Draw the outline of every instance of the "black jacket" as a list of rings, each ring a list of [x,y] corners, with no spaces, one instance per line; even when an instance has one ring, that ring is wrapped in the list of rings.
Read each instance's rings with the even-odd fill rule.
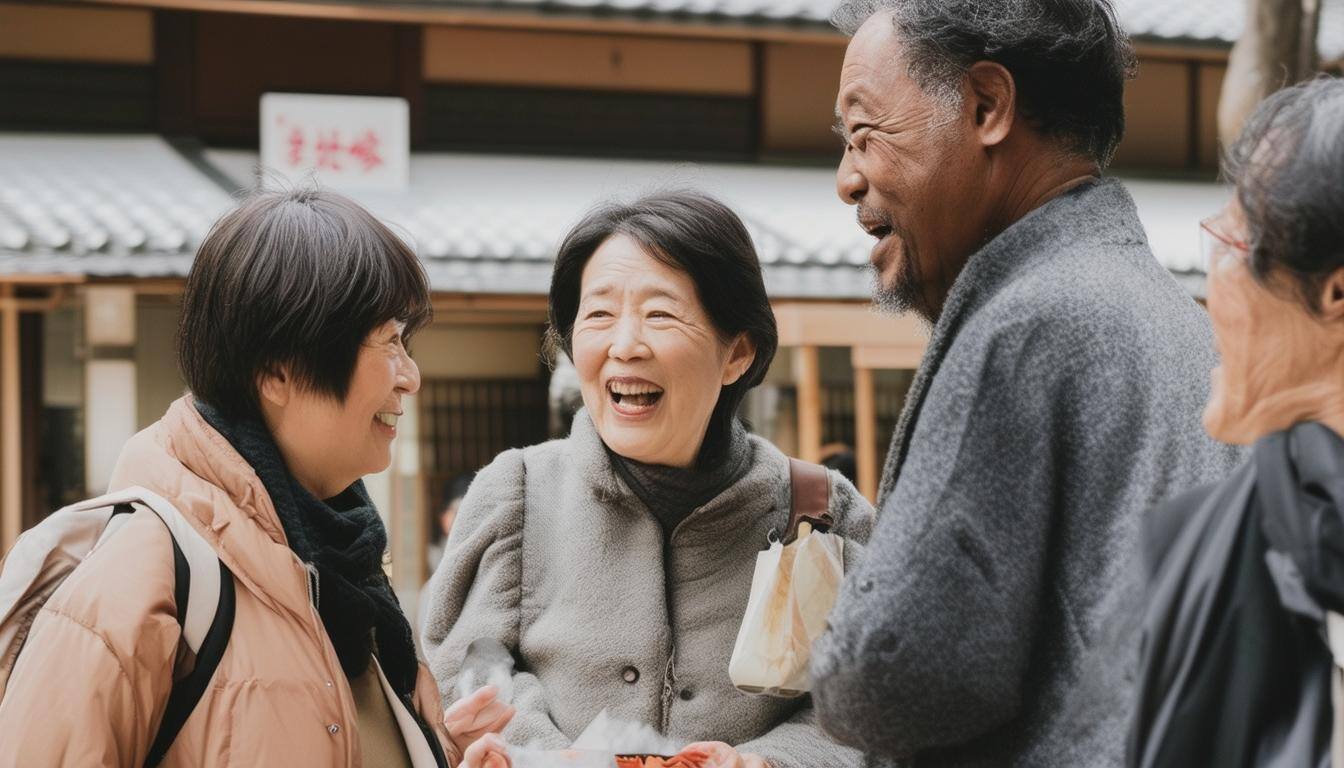
[[[1331,657],[1325,636],[1326,611],[1344,613],[1344,439],[1320,424],[1305,423],[1257,442],[1251,459],[1223,483],[1187,493],[1158,509],[1146,521],[1144,541],[1150,589],[1145,618],[1136,713],[1127,760],[1132,768],[1275,766],[1328,766],[1331,731]]]

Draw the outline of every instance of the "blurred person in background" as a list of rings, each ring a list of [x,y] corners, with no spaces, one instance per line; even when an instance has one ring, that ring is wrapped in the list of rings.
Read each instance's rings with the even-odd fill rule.
[[[179,365],[191,393],[173,403],[161,419],[125,444],[110,489],[143,486],[172,502],[216,551],[235,579],[234,623],[223,654],[206,690],[164,757],[163,766],[267,765],[397,767],[454,766],[482,730],[501,727],[512,713],[486,689],[449,711],[447,730],[434,681],[415,655],[411,630],[382,567],[388,534],[360,478],[386,469],[405,397],[416,394],[421,379],[406,344],[431,315],[428,283],[419,259],[395,234],[356,203],[326,191],[256,193],[218,221],[201,244],[186,282],[178,338]],[[42,608],[0,703],[0,765],[137,766],[144,764],[180,663],[173,551],[167,530],[152,514],[136,514],[76,570]]]
[[[1224,481],[1181,496],[1148,516],[1143,544],[1150,587],[1142,628],[1144,652],[1129,763],[1143,768],[1344,765],[1340,660],[1344,654],[1344,395],[1344,81],[1321,79],[1278,92],[1262,103],[1225,159],[1225,174],[1236,186],[1231,202],[1202,226],[1209,310],[1222,359],[1203,418],[1209,434],[1220,442],[1252,447],[1251,458]]]
[[[442,502],[438,510],[431,516],[431,528],[432,538],[428,552],[428,565],[431,573],[436,569],[442,557],[446,542],[456,518],[461,501],[465,497],[476,472],[464,472],[458,474],[446,483],[443,490]]]
[[[761,549],[789,526],[791,498],[791,462],[772,443],[748,434],[737,415],[742,398],[763,379],[777,349],[777,330],[754,246],[741,220],[720,202],[700,194],[679,191],[596,208],[567,235],[560,248],[550,288],[550,330],[577,370],[583,402],[567,438],[503,453],[478,474],[461,508],[443,559],[433,578],[424,639],[432,670],[446,697],[452,693],[469,646],[481,639],[501,642],[517,660],[511,688],[517,716],[502,735],[510,744],[565,748],[605,709],[612,718],[646,724],[711,756],[704,768],[858,768],[863,756],[828,739],[817,729],[809,697],[748,696],[735,689],[727,672]],[[833,532],[846,537],[846,566],[858,562],[872,522],[872,508],[843,476],[828,472]],[[507,765],[505,741],[486,735],[466,753],[473,765]]]
[[[857,463],[854,451],[845,443],[832,443],[822,446],[821,450],[820,463],[829,469],[837,471],[852,484],[857,484]]]

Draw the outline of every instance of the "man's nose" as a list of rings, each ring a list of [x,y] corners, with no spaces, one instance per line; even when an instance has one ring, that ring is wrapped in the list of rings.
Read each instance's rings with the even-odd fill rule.
[[[855,205],[861,202],[866,191],[866,180],[856,167],[853,161],[852,154],[847,148],[842,157],[837,172],[836,182],[838,195],[845,204]]]

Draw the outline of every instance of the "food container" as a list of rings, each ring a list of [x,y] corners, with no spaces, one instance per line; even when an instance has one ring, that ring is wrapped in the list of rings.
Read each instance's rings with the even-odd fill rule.
[[[701,760],[687,756],[642,755],[616,755],[616,768],[700,768]]]

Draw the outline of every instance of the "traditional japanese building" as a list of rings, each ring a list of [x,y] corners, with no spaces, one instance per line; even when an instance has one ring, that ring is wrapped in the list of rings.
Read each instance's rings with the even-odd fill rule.
[[[172,356],[178,297],[196,246],[214,219],[257,181],[260,98],[270,92],[397,96],[409,105],[410,180],[404,189],[354,195],[413,241],[431,278],[437,319],[414,346],[425,382],[402,432],[392,469],[369,482],[390,520],[396,585],[409,594],[423,579],[428,516],[447,477],[482,465],[501,449],[547,438],[551,373],[542,356],[546,288],[557,240],[590,204],[663,186],[695,185],[723,198],[742,214],[757,242],[779,321],[782,349],[768,380],[745,406],[752,426],[791,453],[816,460],[829,443],[854,447],[861,491],[874,495],[880,463],[924,341],[916,320],[875,315],[868,307],[867,238],[833,192],[839,147],[829,128],[845,40],[826,21],[835,0],[403,0],[106,0],[0,4],[0,550],[52,508],[102,489],[122,441],[157,418],[184,389]],[[1196,294],[1201,290],[1195,222],[1219,208],[1226,193],[1217,185],[1215,112],[1229,47],[1243,23],[1238,0],[1117,0],[1123,22],[1136,38],[1142,68],[1127,92],[1128,132],[1113,169],[1129,180],[1158,258]],[[323,152],[327,162],[378,164],[382,146],[364,135],[313,137],[294,133],[293,153]],[[1344,0],[1324,0],[1321,47],[1334,68],[1344,54]]]

